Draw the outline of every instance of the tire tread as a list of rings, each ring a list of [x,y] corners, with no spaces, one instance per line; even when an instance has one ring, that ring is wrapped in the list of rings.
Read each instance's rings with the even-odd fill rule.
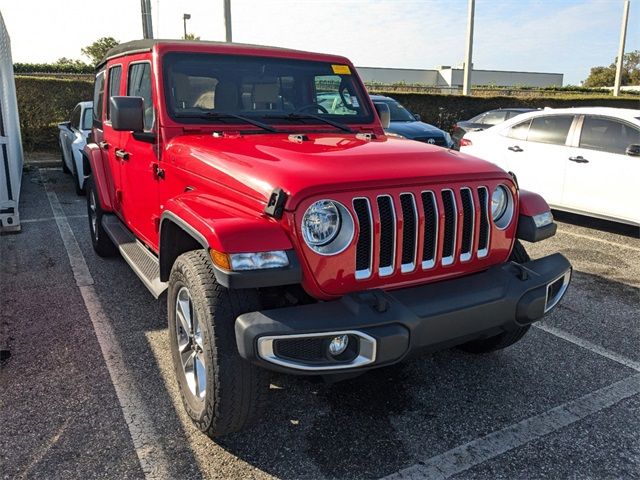
[[[206,303],[204,307],[211,321],[212,335],[211,350],[214,390],[213,402],[207,402],[207,410],[200,421],[194,420],[200,429],[212,437],[237,432],[256,422],[260,417],[266,402],[268,390],[268,377],[265,372],[240,357],[237,351],[234,322],[238,315],[247,311],[259,309],[257,294],[254,290],[241,290],[227,289],[216,282],[212,264],[204,250],[197,250],[184,253],[177,259],[171,274],[170,284],[177,279],[176,275],[182,274],[189,285],[196,287]]]

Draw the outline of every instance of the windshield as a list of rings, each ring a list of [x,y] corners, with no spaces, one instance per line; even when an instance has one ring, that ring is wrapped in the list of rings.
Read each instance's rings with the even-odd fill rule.
[[[380,103],[385,103],[389,106],[390,112],[390,122],[415,122],[416,120],[412,114],[408,110],[395,100],[381,100]]]
[[[165,97],[169,114],[175,121],[186,123],[238,123],[236,118],[216,114],[233,114],[272,124],[291,124],[300,122],[327,125],[317,119],[310,118],[314,115],[343,124],[371,123],[374,117],[362,92],[349,66],[318,62],[264,57],[176,52],[165,55],[163,65],[165,84]],[[310,115],[289,115],[293,113]]]

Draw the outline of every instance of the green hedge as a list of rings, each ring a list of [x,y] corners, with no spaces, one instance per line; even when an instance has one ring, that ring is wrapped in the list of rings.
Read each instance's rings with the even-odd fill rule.
[[[89,81],[52,78],[16,76],[16,88],[23,145],[26,151],[41,150],[56,150],[58,146],[57,123],[68,120],[71,112],[78,102],[92,99],[93,83]]]
[[[15,74],[27,73],[32,74],[32,73],[53,74],[59,73],[78,74],[91,74],[95,72],[95,66],[84,64],[60,64],[38,63],[16,63],[13,65]]]
[[[640,109],[640,100],[636,98],[622,97],[614,97],[610,95],[573,95],[548,97],[532,96],[505,96],[468,96],[454,95],[401,93],[380,91],[375,93],[389,96],[397,100],[412,112],[420,114],[423,121],[434,125],[444,130],[451,131],[454,124],[460,120],[467,120],[480,113],[497,108],[520,107],[539,108],[550,107],[555,108],[593,106],[602,106],[624,108]]]

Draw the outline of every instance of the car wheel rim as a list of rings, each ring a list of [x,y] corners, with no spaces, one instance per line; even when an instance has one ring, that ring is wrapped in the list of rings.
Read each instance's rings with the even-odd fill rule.
[[[189,290],[184,286],[177,292],[175,317],[176,327],[176,338],[182,370],[188,387],[192,395],[199,400],[203,400],[206,394],[206,366],[202,332]]]
[[[97,227],[97,209],[95,195],[92,189],[89,199],[90,215],[90,221],[92,233],[96,241],[98,236]]]

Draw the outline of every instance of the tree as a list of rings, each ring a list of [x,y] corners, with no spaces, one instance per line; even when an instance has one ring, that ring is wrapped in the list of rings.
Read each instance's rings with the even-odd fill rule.
[[[195,35],[196,34],[187,33],[186,35],[182,37],[182,39],[187,40],[200,40],[200,37]]]
[[[72,59],[65,57],[60,57],[57,61],[56,59],[55,65],[66,66],[75,67],[80,68],[85,67],[88,65],[86,63],[78,59]]]
[[[82,54],[88,57],[94,65],[98,64],[106,55],[109,50],[119,44],[117,40],[112,37],[102,37],[86,47],[81,49]]]
[[[626,53],[623,58],[623,64],[621,78],[621,85],[640,85],[640,50],[636,50],[631,52]],[[584,82],[584,87],[609,87],[614,85],[617,59],[617,56],[613,63],[608,67],[600,66],[591,68],[590,74]]]

